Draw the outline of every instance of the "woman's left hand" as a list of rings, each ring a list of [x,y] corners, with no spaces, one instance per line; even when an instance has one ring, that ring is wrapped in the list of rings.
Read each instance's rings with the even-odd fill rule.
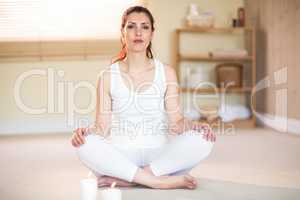
[[[196,122],[192,122],[192,130],[197,130],[195,131],[203,132],[203,138],[207,140],[208,141],[215,142],[216,140],[216,136],[215,134],[209,125],[205,123]]]

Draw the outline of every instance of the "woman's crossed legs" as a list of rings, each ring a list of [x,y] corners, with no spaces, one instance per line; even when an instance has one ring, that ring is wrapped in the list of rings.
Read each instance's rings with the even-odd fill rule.
[[[194,189],[197,184],[195,178],[186,173],[195,166],[202,160],[208,156],[212,149],[213,143],[205,140],[199,132],[195,131],[188,131],[175,137],[167,144],[163,148],[152,151],[151,150],[144,152],[142,156],[138,156],[132,151],[128,153],[125,149],[117,148],[111,144],[102,137],[98,135],[91,134],[86,137],[86,143],[78,148],[78,154],[81,161],[99,177],[99,186],[105,186],[115,182],[120,186],[133,186],[138,184],[147,186],[153,188],[167,189],[178,188],[185,188]]]

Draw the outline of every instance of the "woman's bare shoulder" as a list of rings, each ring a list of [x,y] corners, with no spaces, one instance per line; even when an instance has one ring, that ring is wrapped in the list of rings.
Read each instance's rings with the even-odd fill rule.
[[[164,68],[167,81],[176,81],[177,79],[176,74],[176,70],[170,65],[166,63],[163,63]]]
[[[105,91],[109,91],[110,90],[110,86],[111,72],[112,71],[111,66],[108,66],[101,70],[98,76],[98,87],[102,85],[102,86]]]

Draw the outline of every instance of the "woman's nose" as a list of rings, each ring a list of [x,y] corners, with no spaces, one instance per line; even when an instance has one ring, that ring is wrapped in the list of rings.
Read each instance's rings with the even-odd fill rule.
[[[139,36],[143,33],[142,32],[141,28],[137,28],[136,31],[136,35]]]

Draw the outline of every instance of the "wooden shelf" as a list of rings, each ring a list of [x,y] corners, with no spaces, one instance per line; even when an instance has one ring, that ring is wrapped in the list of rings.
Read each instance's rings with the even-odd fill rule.
[[[251,87],[235,88],[200,88],[196,89],[192,88],[186,88],[182,87],[184,88],[180,88],[181,92],[188,93],[198,93],[196,94],[206,93],[210,94],[211,93],[223,93],[221,92],[230,93],[236,93],[251,92],[252,90],[252,88]]]
[[[184,28],[180,28],[176,29],[177,32],[181,32],[194,33],[192,32],[199,33],[229,33],[238,32],[242,32],[244,31],[249,32],[253,31],[253,28],[251,27],[240,27],[236,28],[226,27],[210,28],[192,27],[182,27]]]
[[[215,62],[224,62],[228,61],[237,62],[250,62],[254,59],[253,58],[252,56],[240,57],[217,57],[201,55],[193,54],[185,54],[187,55],[180,54],[179,56],[178,54],[178,59],[184,61],[198,61]]]
[[[230,27],[226,28],[211,28],[189,27],[185,27],[176,29],[175,34],[175,45],[174,49],[175,61],[175,66],[177,77],[181,77],[181,69],[182,61],[200,62],[211,62],[214,64],[216,64],[212,62],[237,62],[244,64],[250,65],[248,68],[247,75],[251,76],[251,83],[248,84],[252,86],[237,88],[232,87],[230,88],[191,88],[181,87],[180,91],[184,93],[205,94],[213,94],[238,93],[247,95],[252,92],[252,88],[256,83],[256,29],[251,27],[235,28]],[[194,37],[190,34],[209,34],[218,37],[223,34],[236,34],[238,35],[233,35],[234,37],[242,35],[244,39],[244,47],[248,50],[250,55],[245,57],[235,56],[225,57],[217,56],[212,53],[208,50],[204,52],[193,54],[187,52],[181,52],[180,47],[182,42],[181,37],[182,34],[185,34],[190,37]],[[237,120],[232,122],[226,123],[218,121],[223,126],[230,128],[231,127],[236,128],[255,127],[256,117],[253,115],[250,119],[242,120]],[[254,97],[251,101],[251,109],[255,109],[256,101]]]
[[[110,55],[115,53],[115,49],[118,49],[120,45],[118,40],[101,40],[99,39],[91,40],[65,40],[37,41],[0,41],[0,59],[11,59],[34,58],[38,58],[45,59],[43,58],[64,57],[85,57],[89,56]]]

